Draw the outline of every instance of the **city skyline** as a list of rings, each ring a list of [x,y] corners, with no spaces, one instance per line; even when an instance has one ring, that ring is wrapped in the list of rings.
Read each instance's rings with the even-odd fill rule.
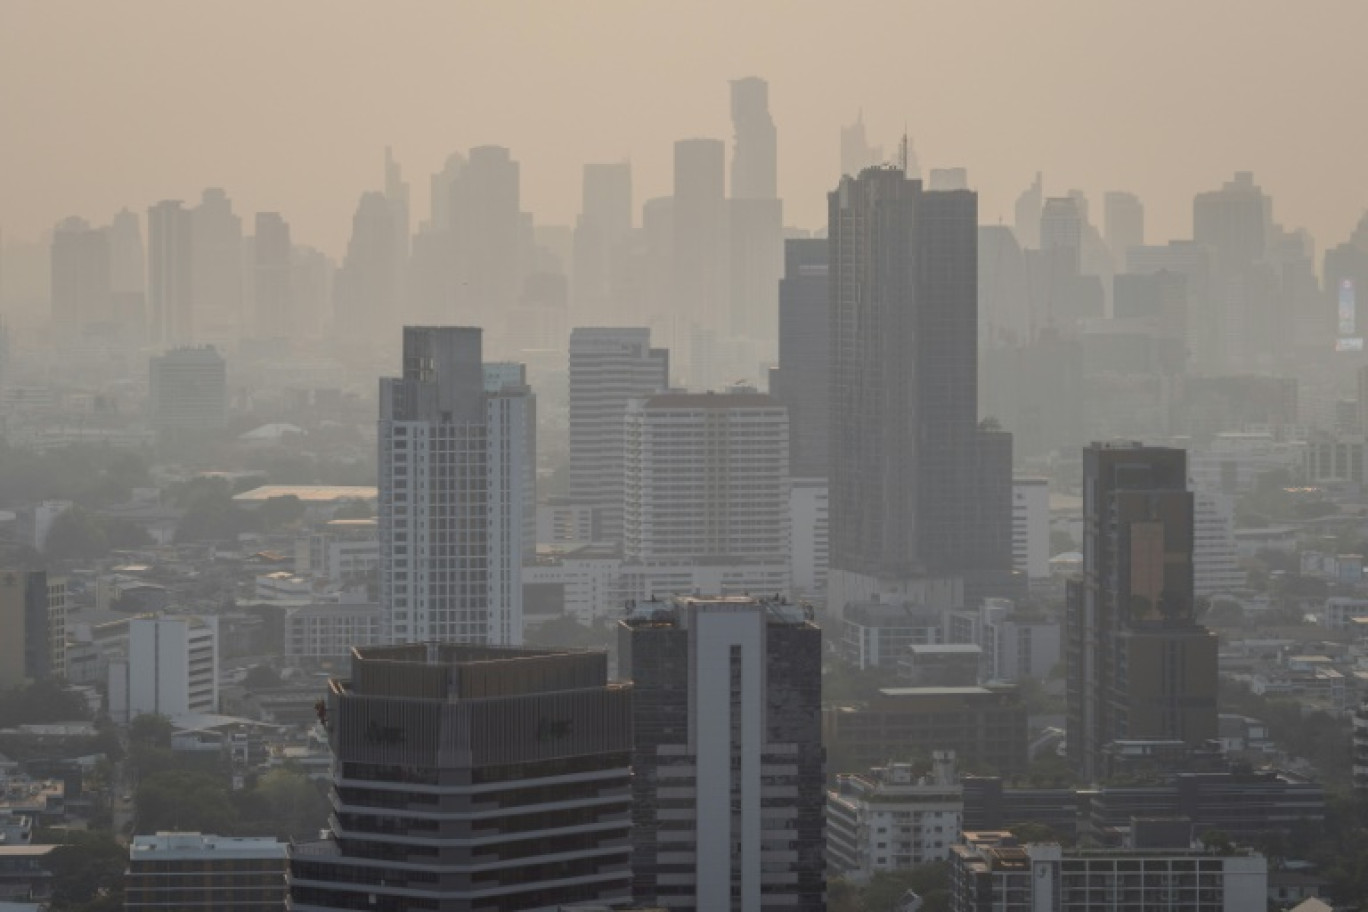
[[[778,137],[779,189],[789,222],[810,228],[821,223],[821,192],[838,174],[838,131],[862,113],[872,142],[892,156],[905,125],[924,167],[964,166],[981,197],[984,223],[1010,222],[1012,202],[1039,169],[1051,196],[1081,186],[1097,204],[1107,190],[1133,192],[1144,202],[1150,235],[1181,238],[1190,227],[1192,194],[1219,185],[1233,167],[1254,171],[1277,202],[1280,222],[1307,228],[1326,245],[1349,234],[1359,215],[1353,119],[1336,120],[1339,61],[1350,56],[1368,12],[1348,3],[1321,10],[1309,29],[1298,11],[1269,5],[1257,16],[1246,5],[1151,3],[1143,17],[1121,9],[988,9],[870,7],[889,28],[846,30],[833,27],[844,11],[816,11],[800,24],[775,3],[753,2],[736,11],[726,4],[690,5],[688,16],[612,3],[589,13],[539,6],[536,15],[493,7],[410,10],[386,20],[340,13],[320,24],[316,5],[273,11],[274,29],[262,30],[250,8],[142,6],[162,24],[153,34],[139,10],[86,8],[72,18],[61,4],[12,7],[0,15],[0,75],[6,85],[31,85],[34,73],[103,72],[98,84],[54,75],[32,91],[0,95],[0,116],[17,125],[6,152],[17,180],[0,182],[5,239],[33,239],[73,213],[96,221],[126,205],[141,208],[163,198],[194,202],[203,186],[225,186],[242,212],[280,211],[300,238],[340,257],[357,192],[372,187],[386,145],[412,176],[435,172],[451,151],[486,143],[505,144],[524,165],[527,206],[547,224],[574,224],[581,164],[630,159],[640,201],[668,192],[672,142],[696,135],[731,141],[726,83],[752,74],[767,80]],[[928,23],[943,37],[916,55],[898,55],[904,72],[892,78],[883,63],[904,26]],[[797,50],[817,44],[842,67],[812,68]],[[155,76],[169,69],[198,94],[188,97]],[[957,67],[964,74],[955,91],[942,91],[941,75]],[[291,64],[241,72],[239,59]],[[599,52],[590,65],[575,50],[581,37]],[[476,79],[489,71],[523,74],[517,80]],[[463,53],[451,54],[446,39],[459,28]],[[1270,101],[1279,102],[1276,129],[1268,114]],[[1180,9],[1186,28],[1169,27]],[[1275,46],[1280,66],[1264,63]]]

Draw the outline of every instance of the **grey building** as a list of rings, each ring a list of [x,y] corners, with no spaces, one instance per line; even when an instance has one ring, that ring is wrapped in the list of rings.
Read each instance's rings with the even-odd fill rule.
[[[961,578],[965,603],[1011,590],[1011,436],[979,424],[977,406],[977,195],[967,190],[928,192],[898,168],[874,168],[844,179],[829,197],[831,359],[831,567],[828,600],[837,605],[881,589],[905,588],[912,580]]]
[[[364,909],[382,912],[552,909],[575,903],[623,904],[629,896],[631,689],[607,681],[607,656],[602,652],[421,644],[353,649],[350,680],[331,680],[324,716],[334,754],[333,815],[328,839],[293,846],[291,866],[291,908],[300,912]]]
[[[619,661],[622,674],[633,682],[633,899],[640,904],[701,912],[768,909],[825,910],[823,751],[820,726],[821,635],[798,605],[743,597],[639,601],[619,625]]]
[[[770,372],[770,392],[788,407],[790,418],[790,453],[791,475],[795,478],[825,478],[828,473],[829,434],[830,335],[829,248],[827,240],[823,239],[792,239],[785,242],[784,274],[779,285],[779,365]]]
[[[107,321],[110,317],[111,285],[110,237],[108,230],[91,228],[84,220],[72,217],[59,222],[52,234],[50,267],[53,326],[70,341],[90,324]]]
[[[227,422],[227,379],[225,359],[211,346],[178,348],[149,360],[149,418],[161,441],[192,440],[208,432],[223,431]]]
[[[150,343],[154,346],[186,345],[194,339],[192,265],[192,215],[179,201],[167,200],[158,203],[148,209],[147,276],[146,280]]]

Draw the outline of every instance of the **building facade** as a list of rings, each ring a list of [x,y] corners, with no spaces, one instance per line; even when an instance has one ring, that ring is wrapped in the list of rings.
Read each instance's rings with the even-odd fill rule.
[[[177,348],[150,360],[149,395],[151,424],[160,437],[190,437],[208,432],[222,431],[227,425],[227,371],[225,359],[211,346]]]
[[[823,753],[820,729],[820,631],[797,605],[747,597],[687,598],[638,602],[619,626],[619,668],[633,682],[633,898],[637,903],[693,912],[770,909],[821,910],[825,908]]]
[[[66,609],[67,605],[65,580],[42,571],[0,570],[0,629],[5,633],[0,639],[0,688],[21,687],[28,681],[65,676]]]
[[[125,909],[134,912],[180,908],[210,908],[227,912],[285,912],[287,895],[288,843],[265,837],[230,837],[181,832],[134,836],[129,846],[129,865],[124,876]]]
[[[129,619],[126,661],[109,663],[110,714],[117,720],[129,721],[139,715],[154,714],[173,718],[193,713],[214,713],[218,712],[219,660],[218,625],[216,617],[162,616]]]
[[[291,908],[303,912],[364,908],[379,912],[553,909],[580,902],[622,904],[630,896],[631,794],[631,689],[608,682],[605,653],[444,644],[353,649],[351,679],[331,681],[325,718],[335,759],[332,795],[336,810],[327,839],[294,846],[291,863]]]

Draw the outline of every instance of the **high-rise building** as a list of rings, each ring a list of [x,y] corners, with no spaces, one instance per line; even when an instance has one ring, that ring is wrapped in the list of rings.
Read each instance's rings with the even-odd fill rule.
[[[828,601],[837,608],[885,592],[909,599],[934,580],[961,579],[966,603],[1011,590],[1011,435],[979,423],[977,407],[977,195],[970,191],[928,192],[897,168],[882,168],[847,177],[829,197],[831,320],[831,570]]]
[[[672,255],[673,315],[707,331],[731,327],[726,319],[728,283],[725,182],[725,149],[722,141],[713,139],[689,139],[676,142],[674,148],[674,173]],[[709,378],[690,377],[689,383],[696,387],[706,387]]]
[[[222,189],[210,188],[203,191],[201,203],[191,210],[191,274],[194,317],[194,340],[222,344],[230,343],[240,337],[246,316],[243,312],[243,283],[244,263],[241,218],[233,212],[232,203]]]
[[[20,687],[26,682],[65,674],[66,585],[64,579],[48,576],[47,572],[6,569],[0,571],[0,630],[6,631],[0,639],[0,688]]]
[[[1116,191],[1104,194],[1104,238],[1118,272],[1124,271],[1128,250],[1144,245],[1144,208],[1140,199],[1132,193]]]
[[[624,904],[631,894],[631,689],[608,681],[605,653],[431,644],[353,649],[350,678],[331,680],[324,718],[334,757],[333,801],[336,809],[328,839],[294,846],[291,861],[291,908],[300,912],[365,909],[387,912],[421,909],[467,912],[495,909],[557,909],[579,903]]]
[[[1012,515],[1013,569],[1031,579],[1040,579],[1049,577],[1050,544],[1049,527],[1050,512],[1048,479],[1039,477],[1018,477],[1013,479],[1013,506]]]
[[[1216,694],[1216,637],[1194,619],[1194,503],[1187,486],[1186,451],[1129,443],[1093,444],[1083,449],[1084,572],[1068,583],[1065,638],[1069,758],[1084,778],[1093,782],[1105,773],[1107,758],[1118,742],[1168,741],[1199,747],[1217,735]]]
[[[383,193],[367,192],[361,196],[354,218],[351,237],[334,285],[334,336],[340,340],[359,344],[381,338],[392,329],[392,315],[398,312],[399,301],[395,298],[399,265],[395,259],[393,210]]]
[[[192,258],[192,214],[178,201],[168,200],[156,204],[148,209],[147,281],[148,339],[155,348],[189,344],[195,339]]]
[[[89,325],[109,320],[111,309],[111,264],[110,241],[107,230],[91,228],[84,220],[72,217],[59,222],[53,233],[51,247],[51,301],[54,330],[69,342]]]
[[[380,590],[391,643],[436,640],[484,644],[504,625],[494,618],[490,599],[490,510],[488,475],[487,407],[482,364],[481,329],[450,327],[404,327],[402,376],[380,380],[379,455]]]
[[[964,804],[961,787],[955,775],[954,751],[934,751],[929,775],[906,762],[892,762],[865,773],[838,773],[835,787],[827,792],[827,846],[830,866],[855,882],[867,882],[877,872],[890,872],[948,859],[959,834]]]
[[[1070,251],[1075,271],[1080,267],[1085,219],[1078,206],[1078,202],[1073,196],[1045,198],[1040,218],[1040,248],[1044,251]]]
[[[211,346],[177,348],[149,360],[149,415],[153,429],[164,438],[192,438],[206,432],[221,431],[227,424],[227,375],[225,359]]]
[[[115,214],[107,231],[110,251],[110,274],[111,292],[118,294],[131,293],[142,294],[146,291],[146,257],[143,244],[141,223],[137,214],[125,208]]]
[[[572,299],[576,322],[581,324],[612,323],[640,316],[627,313],[629,302],[624,299],[628,250],[633,226],[631,166],[626,162],[605,164],[586,164],[583,170],[582,203],[573,238]]]
[[[731,82],[731,108],[734,131],[730,197],[727,203],[730,319],[729,332],[738,337],[772,345],[778,331],[775,324],[777,282],[783,267],[783,207],[777,196],[777,161],[776,130],[768,108],[768,83],[761,78],[749,77]]]
[[[856,176],[866,168],[877,166],[884,162],[882,147],[869,145],[861,109],[854,124],[841,127],[840,144],[840,165],[842,175]]]
[[[515,644],[522,643],[523,617],[523,565],[536,562],[536,398],[527,382],[525,364],[504,362],[483,364],[487,409],[489,533],[490,643]]]
[[[247,328],[256,338],[297,338],[304,326],[294,308],[292,298],[292,250],[290,226],[278,212],[260,212],[256,214],[253,250],[253,287],[254,317]]]
[[[221,909],[225,912],[285,912],[287,895],[288,844],[271,837],[227,837],[186,831],[133,836],[129,846],[129,864],[124,876],[125,910],[132,912],[151,912],[168,906]]]
[[[789,586],[791,540],[788,462],[788,420],[786,408],[771,396],[742,391],[720,394],[664,393],[633,401],[626,412],[624,452],[624,560],[642,579],[640,595],[679,591],[673,571],[700,565],[727,569],[735,578],[728,591],[781,591]],[[655,571],[664,576],[665,589],[650,583]]]
[[[731,167],[731,197],[735,199],[777,199],[777,148],[776,129],[768,108],[768,83],[759,77],[747,77],[731,81],[731,113],[734,132],[734,146]]]
[[[1215,267],[1218,272],[1225,272],[1243,267],[1261,259],[1266,254],[1271,233],[1272,202],[1259,188],[1250,172],[1237,172],[1232,180],[1225,183],[1220,190],[1196,194],[1193,205],[1193,240],[1213,250]]]
[[[785,272],[779,284],[779,365],[770,371],[769,392],[788,407],[790,424],[790,455],[791,475],[795,478],[825,478],[828,473],[829,434],[830,334],[829,248],[827,239],[793,239],[785,241]]]
[[[823,753],[820,726],[821,632],[796,605],[745,597],[687,598],[661,602],[639,602],[619,626],[619,668],[633,684],[633,897],[636,902],[672,910],[820,910],[825,908]]]
[[[526,231],[520,200],[520,166],[506,147],[482,146],[470,149],[467,163],[453,184],[449,210],[455,246],[460,262],[463,295],[459,303],[456,317],[460,322],[502,329],[506,312],[517,303],[527,266],[530,237],[525,237]]]
[[[571,333],[569,353],[570,497],[575,503],[589,505],[594,512],[593,533],[595,540],[621,541],[622,533],[623,467],[623,424],[629,400],[658,392],[669,387],[669,352],[651,346],[648,328],[576,328]]]
[[[1041,245],[1041,217],[1043,205],[1043,191],[1042,174],[1037,171],[1030,186],[1019,195],[1015,203],[1013,230],[1018,243],[1022,249],[1038,249]]]

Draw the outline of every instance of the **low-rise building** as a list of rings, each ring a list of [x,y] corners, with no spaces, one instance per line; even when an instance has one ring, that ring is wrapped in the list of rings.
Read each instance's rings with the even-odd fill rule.
[[[944,618],[940,611],[910,603],[872,602],[856,602],[846,606],[840,625],[840,647],[846,660],[860,669],[894,666],[905,653],[908,646],[916,644],[937,644],[946,642]]]
[[[271,837],[230,837],[189,833],[163,833],[147,836],[135,836],[129,847],[129,865],[124,876],[125,910],[214,909],[232,912],[284,912],[287,896],[288,845]]]
[[[383,614],[379,605],[374,603],[343,603],[328,602],[287,609],[285,616],[285,657],[292,661],[342,660],[349,656],[352,647],[375,645],[383,640]]]

